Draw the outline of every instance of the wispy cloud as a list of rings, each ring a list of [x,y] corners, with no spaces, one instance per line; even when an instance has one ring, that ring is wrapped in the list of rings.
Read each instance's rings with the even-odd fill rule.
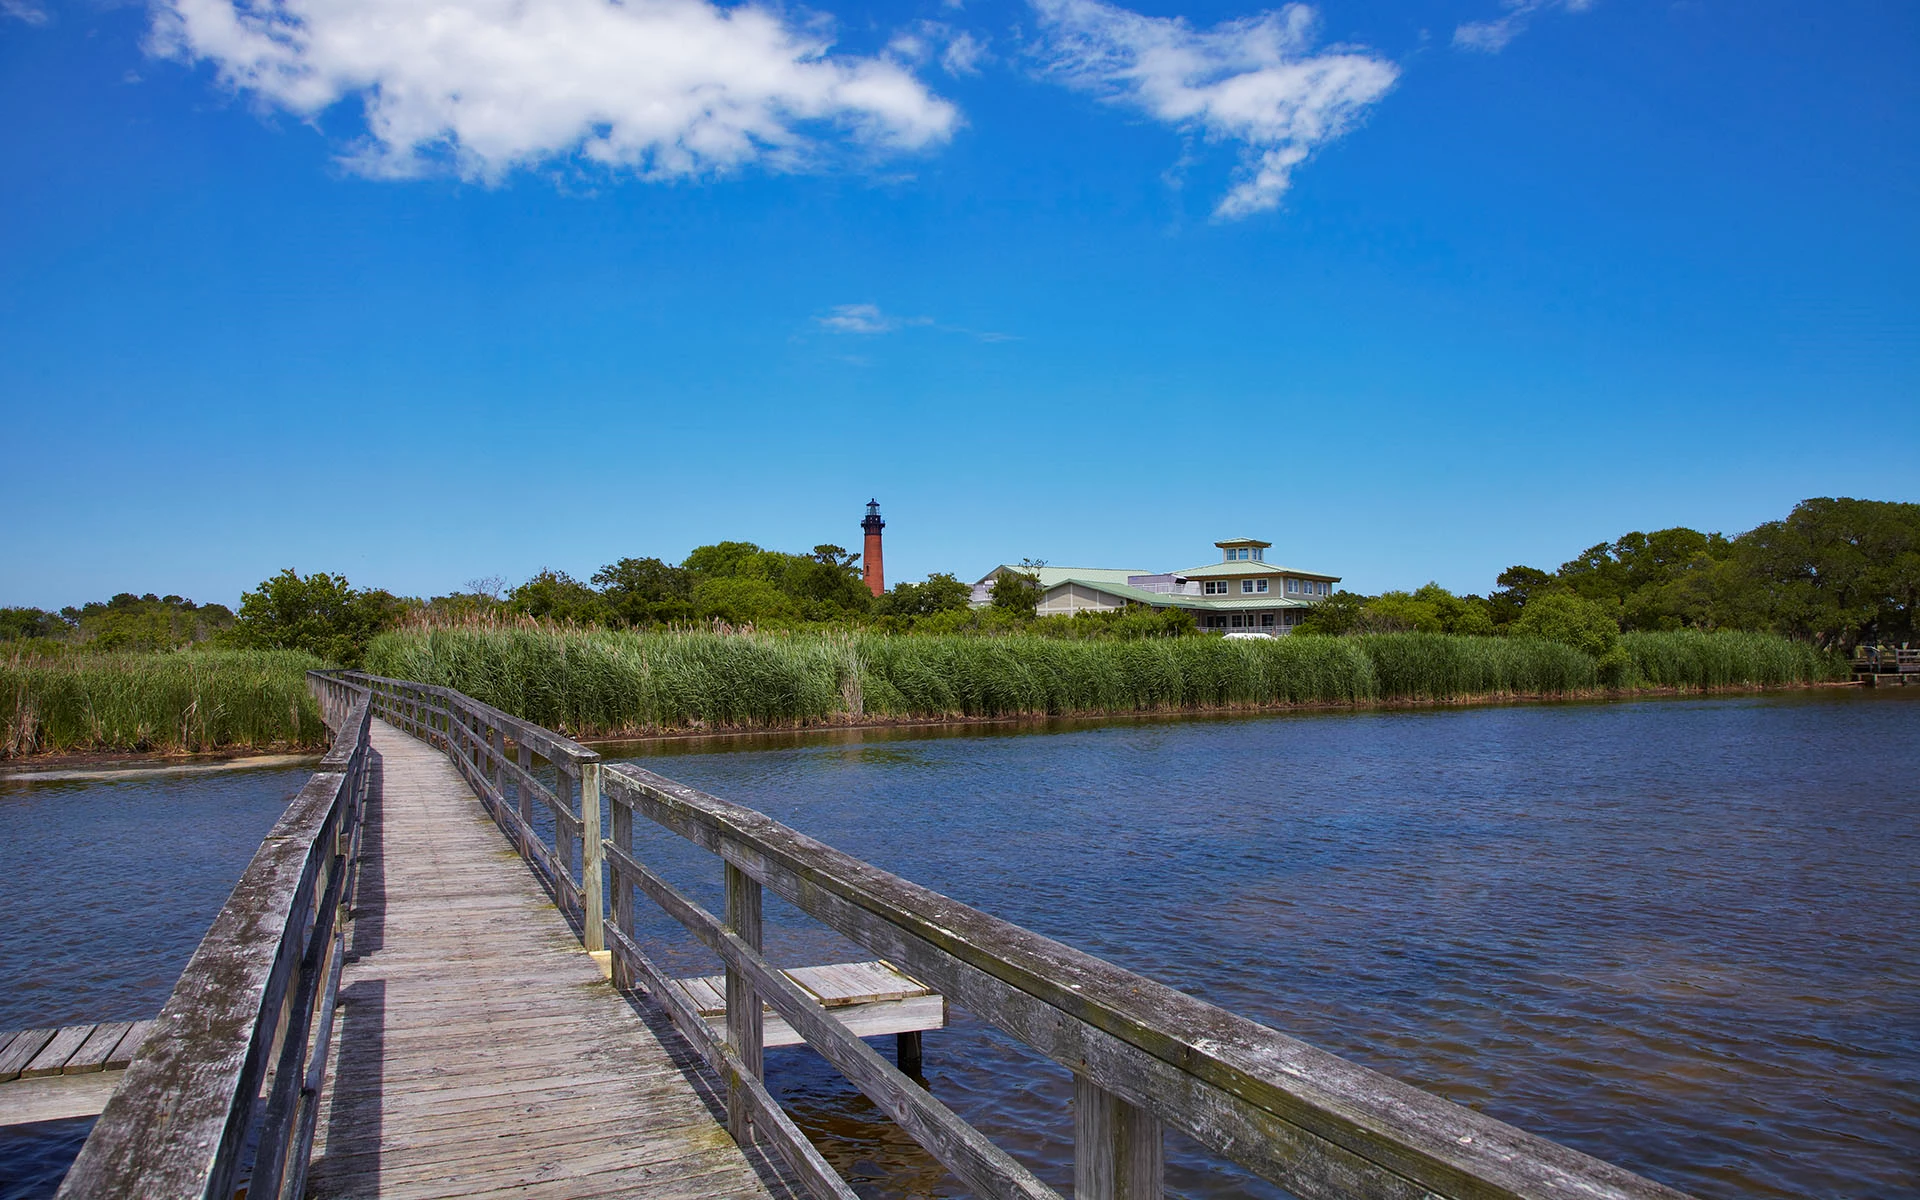
[[[911,327],[927,328],[936,332],[966,336],[983,342],[994,343],[1021,340],[1018,335],[989,331],[981,331],[943,324],[925,316],[903,316],[886,313],[877,305],[869,303],[836,306],[827,313],[814,318],[816,325],[830,333],[867,336],[893,333]]]
[[[827,314],[816,318],[817,324],[830,332],[842,334],[871,335],[890,333],[905,327],[931,325],[931,319],[924,317],[902,317],[885,313],[877,305],[864,303],[836,306]]]
[[[937,21],[919,20],[897,34],[888,45],[889,55],[906,65],[919,67],[936,60],[949,74],[957,76],[978,74],[982,66],[993,59],[985,43],[971,33]]]
[[[28,0],[0,0],[0,16],[20,21],[29,25],[42,26],[49,22],[49,15],[44,8]]]
[[[1301,3],[1198,30],[1183,19],[1145,16],[1098,0],[1033,0],[1043,39],[1040,49],[1047,71],[1069,85],[1141,111],[1170,125],[1241,145],[1241,164],[1235,183],[1216,208],[1216,216],[1229,219],[1275,208],[1288,188],[1293,170],[1316,148],[1340,136],[1395,84],[1398,67],[1364,48],[1313,46],[1318,14]]]
[[[703,176],[750,166],[793,170],[817,164],[830,146],[885,152],[923,148],[949,138],[960,118],[895,58],[834,55],[823,21],[753,2],[724,6],[704,0],[170,0],[157,0],[153,45],[161,55],[212,63],[227,86],[309,119],[347,99],[363,106],[367,133],[348,161],[369,174],[399,177],[444,169],[487,182],[543,161],[576,160],[649,178]]]
[[[1455,29],[1453,44],[1458,48],[1497,54],[1525,29],[1535,14],[1544,10],[1558,9],[1570,12],[1581,12],[1591,7],[1592,0],[1502,0],[1505,11],[1501,16],[1487,20],[1463,23]]]

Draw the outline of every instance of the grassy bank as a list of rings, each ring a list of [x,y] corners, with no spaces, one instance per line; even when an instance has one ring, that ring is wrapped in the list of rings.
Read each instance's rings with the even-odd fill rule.
[[[1609,685],[1595,659],[1569,646],[1534,639],[1417,634],[1239,640],[1200,637],[1084,643],[1029,636],[973,637],[794,634],[637,633],[531,627],[440,629],[383,633],[367,651],[368,670],[452,687],[542,724],[586,736],[706,728],[749,728],[873,719],[987,718],[1535,696],[1566,697],[1598,693]],[[1625,656],[1607,669],[1622,687],[1693,688],[1804,684],[1830,677],[1829,662],[1809,647],[1760,634],[1653,634],[1624,635]]]
[[[178,652],[33,655],[0,658],[0,759],[32,754],[116,751],[175,753],[229,750],[310,749],[325,746],[326,736],[317,707],[306,691],[305,672],[323,664],[306,654],[281,651],[187,651]]]

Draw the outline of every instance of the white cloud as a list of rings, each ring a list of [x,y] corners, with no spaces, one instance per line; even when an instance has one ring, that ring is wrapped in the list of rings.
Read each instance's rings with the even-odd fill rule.
[[[350,97],[364,105],[368,136],[350,161],[372,174],[409,175],[449,166],[464,177],[495,180],[516,168],[571,157],[657,179],[714,174],[756,163],[780,169],[800,168],[819,158],[828,127],[853,145],[882,150],[916,149],[947,139],[959,120],[956,110],[891,59],[829,55],[831,43],[818,22],[801,26],[754,2],[725,8],[700,0],[159,0],[153,45],[162,54],[212,63],[228,86],[309,118]]]
[[[940,57],[941,64],[953,76],[978,74],[982,64],[991,58],[984,44],[965,31],[952,36]]]
[[[889,333],[910,325],[926,325],[932,323],[928,317],[899,317],[884,313],[877,305],[864,303],[837,306],[827,315],[816,318],[817,324],[834,333],[867,335]]]
[[[906,64],[921,66],[936,58],[948,73],[956,76],[977,74],[982,64],[990,59],[986,45],[968,32],[959,31],[944,23],[920,19],[891,39],[888,48],[889,55]]]
[[[926,316],[902,316],[886,313],[876,304],[862,303],[836,306],[825,315],[814,317],[815,323],[828,332],[839,334],[866,335],[888,334],[910,327],[929,328],[936,332],[970,337],[982,342],[995,343],[1023,340],[1016,335],[992,331],[983,331],[938,323]]]
[[[1559,9],[1571,12],[1586,11],[1591,5],[1591,0],[1502,0],[1506,11],[1500,16],[1489,20],[1463,23],[1455,29],[1453,44],[1458,48],[1494,53],[1501,51],[1526,28],[1533,14],[1542,10]]]
[[[1393,86],[1399,70],[1390,62],[1361,48],[1312,48],[1317,16],[1313,8],[1299,3],[1198,31],[1182,19],[1149,17],[1096,0],[1033,0],[1044,38],[1042,53],[1050,70],[1072,86],[1139,109],[1166,123],[1241,144],[1242,164],[1235,183],[1216,208],[1217,217],[1235,218],[1276,207],[1290,184],[1291,172],[1318,146],[1338,137]]]
[[[28,0],[0,0],[0,16],[18,20],[29,25],[40,26],[47,24],[50,16],[44,9]]]

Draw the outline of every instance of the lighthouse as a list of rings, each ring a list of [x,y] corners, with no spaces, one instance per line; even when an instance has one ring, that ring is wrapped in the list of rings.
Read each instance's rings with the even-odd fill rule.
[[[885,590],[882,555],[882,533],[885,523],[880,515],[877,500],[870,500],[861,526],[864,532],[863,581],[874,596],[879,597]]]

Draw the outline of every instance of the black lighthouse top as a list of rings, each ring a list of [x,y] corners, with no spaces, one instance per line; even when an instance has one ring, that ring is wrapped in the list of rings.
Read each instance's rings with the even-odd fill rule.
[[[862,529],[869,534],[877,533],[884,528],[885,523],[880,515],[877,500],[869,500],[866,515],[862,522]]]

